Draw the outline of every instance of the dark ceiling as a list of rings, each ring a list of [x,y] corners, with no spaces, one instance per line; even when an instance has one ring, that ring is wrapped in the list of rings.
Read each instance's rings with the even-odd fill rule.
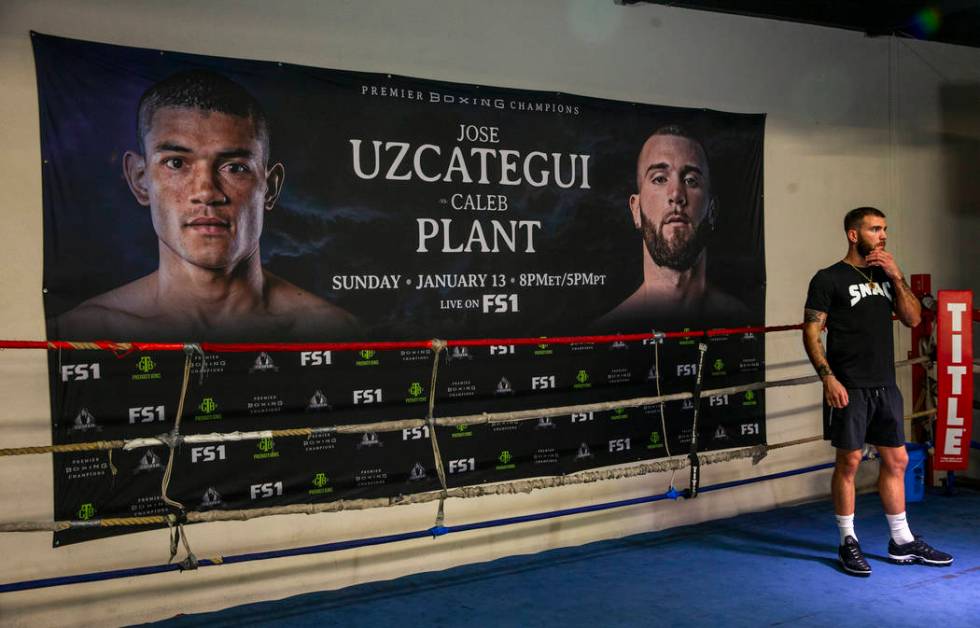
[[[869,36],[883,36],[892,35],[976,47],[980,47],[980,0],[938,0],[931,2],[916,0],[685,0],[678,1],[637,0],[620,0],[624,5],[645,2],[662,5],[792,21],[861,31]]]

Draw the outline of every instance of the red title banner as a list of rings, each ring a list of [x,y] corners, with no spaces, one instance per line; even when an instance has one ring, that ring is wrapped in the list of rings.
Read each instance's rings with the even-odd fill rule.
[[[937,340],[938,405],[934,463],[934,470],[963,470],[968,468],[972,425],[973,383],[973,357],[972,324],[973,295],[971,291],[958,291],[940,290],[939,294]]]

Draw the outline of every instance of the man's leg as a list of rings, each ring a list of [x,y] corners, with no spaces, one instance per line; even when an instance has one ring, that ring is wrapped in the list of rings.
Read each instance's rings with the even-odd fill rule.
[[[825,404],[832,444],[836,449],[836,459],[831,485],[831,489],[840,541],[838,556],[843,569],[850,574],[869,577],[871,569],[861,551],[854,528],[855,496],[855,479],[861,460],[866,431],[867,403],[863,389],[847,389],[849,404],[842,408],[831,408]]]
[[[868,431],[868,440],[876,445],[881,458],[878,486],[879,492],[890,530],[888,553],[891,560],[901,563],[919,562],[934,565],[950,565],[953,561],[953,556],[932,547],[911,532],[907,523],[904,483],[908,457],[904,442],[904,430],[903,405],[901,394],[895,386],[884,387],[875,399],[875,409]]]
[[[881,458],[878,482],[879,493],[886,515],[897,515],[906,511],[904,483],[908,457],[904,444],[898,447],[876,446]]]
[[[850,450],[837,448],[836,461],[832,478],[832,496],[836,515],[853,515],[855,511],[855,477],[861,461],[862,449]]]
[[[831,489],[840,539],[838,554],[841,565],[846,572],[861,576],[870,576],[871,569],[861,551],[853,525],[855,506],[855,479],[862,455],[862,449],[852,450],[838,448]]]

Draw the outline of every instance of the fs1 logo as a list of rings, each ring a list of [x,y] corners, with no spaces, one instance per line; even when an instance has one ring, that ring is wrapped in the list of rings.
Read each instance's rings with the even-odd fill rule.
[[[693,363],[689,364],[677,364],[677,376],[695,376],[697,372],[697,364]]]
[[[588,412],[586,413],[573,413],[570,415],[571,419],[571,423],[578,423],[590,421],[594,420],[594,412]]]
[[[353,391],[353,404],[358,405],[377,403],[381,403],[382,399],[382,388],[376,388],[374,389],[361,389]]]
[[[302,351],[300,354],[300,360],[301,366],[324,366],[332,364],[332,351]]]
[[[518,294],[482,294],[482,312],[496,314],[514,312],[518,312]]]
[[[726,393],[725,395],[714,395],[709,397],[709,407],[725,406],[729,405],[729,397]]]
[[[627,451],[631,449],[631,438],[624,438],[622,439],[614,439],[608,441],[608,451],[611,453]]]
[[[128,409],[129,424],[146,423],[165,421],[164,405],[156,406],[136,407]]]
[[[219,460],[226,460],[226,452],[225,445],[214,445],[194,447],[191,450],[191,463],[206,462],[211,462]]]
[[[449,461],[449,473],[452,474],[475,471],[475,458],[460,459],[454,459]]]
[[[515,355],[515,345],[490,345],[489,349],[489,353],[491,356],[508,355]]]
[[[749,423],[747,424],[741,424],[740,429],[742,435],[759,435],[759,423]]]
[[[403,429],[402,432],[403,441],[409,441],[427,439],[429,438],[429,430],[428,426],[424,425],[419,427]]]
[[[556,388],[556,380],[554,375],[549,375],[547,376],[532,376],[531,381],[531,386],[532,390],[544,390]]]
[[[273,483],[271,482],[256,484],[252,484],[250,487],[250,495],[252,500],[269,498],[283,495],[283,484],[281,480]]]
[[[89,364],[76,364],[62,365],[61,370],[61,378],[63,382],[75,381],[96,380],[101,379],[100,363],[91,363]]]

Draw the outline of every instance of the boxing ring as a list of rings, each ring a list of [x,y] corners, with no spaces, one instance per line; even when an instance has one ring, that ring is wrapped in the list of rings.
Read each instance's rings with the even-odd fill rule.
[[[0,593],[82,583],[351,549],[550,519],[662,501],[693,499],[696,495],[833,468],[832,462],[715,484],[700,485],[700,467],[743,459],[759,462],[771,451],[821,441],[822,434],[783,442],[709,452],[698,452],[697,425],[701,398],[804,385],[820,381],[816,375],[708,389],[702,387],[706,342],[700,342],[698,371],[693,390],[669,394],[657,395],[566,406],[442,417],[434,417],[435,394],[430,395],[425,419],[383,420],[366,423],[268,430],[181,434],[180,425],[194,356],[206,360],[210,353],[427,349],[432,357],[430,390],[435,390],[441,354],[450,348],[502,345],[601,343],[644,341],[652,345],[655,359],[659,365],[659,345],[666,339],[706,340],[716,336],[743,334],[769,334],[798,331],[802,324],[620,335],[356,343],[143,343],[40,341],[0,341],[0,349],[110,351],[118,357],[141,351],[169,351],[185,353],[178,411],[171,430],[158,436],[0,449],[0,457],[86,451],[107,452],[111,464],[112,451],[164,446],[169,452],[160,495],[172,511],[167,515],[63,520],[0,522],[0,532],[15,533],[92,528],[126,528],[153,525],[170,528],[170,563],[4,583],[0,584]],[[397,431],[427,426],[440,489],[385,498],[345,499],[330,502],[294,504],[260,508],[198,511],[190,510],[167,495],[176,449],[184,444],[210,444],[278,438],[309,437],[313,435]],[[690,451],[672,453],[668,446],[665,459],[591,469],[558,476],[537,477],[480,485],[449,487],[435,427],[528,421],[550,416],[660,404],[662,428],[667,435],[662,403],[681,400],[694,400]],[[429,528],[381,536],[231,555],[198,557],[191,548],[184,525],[188,523],[247,520],[278,515],[324,513],[425,503],[438,502],[434,524]],[[647,496],[456,525],[446,525],[446,511],[452,500],[521,493],[563,486],[622,479],[670,471],[668,489]],[[929,364],[929,355],[896,362],[896,368]],[[905,417],[914,421],[928,420],[937,410],[928,407]],[[687,488],[675,487],[675,473],[683,469],[690,473]],[[866,450],[865,460],[875,458],[874,451]],[[174,561],[182,545],[183,559]]]

